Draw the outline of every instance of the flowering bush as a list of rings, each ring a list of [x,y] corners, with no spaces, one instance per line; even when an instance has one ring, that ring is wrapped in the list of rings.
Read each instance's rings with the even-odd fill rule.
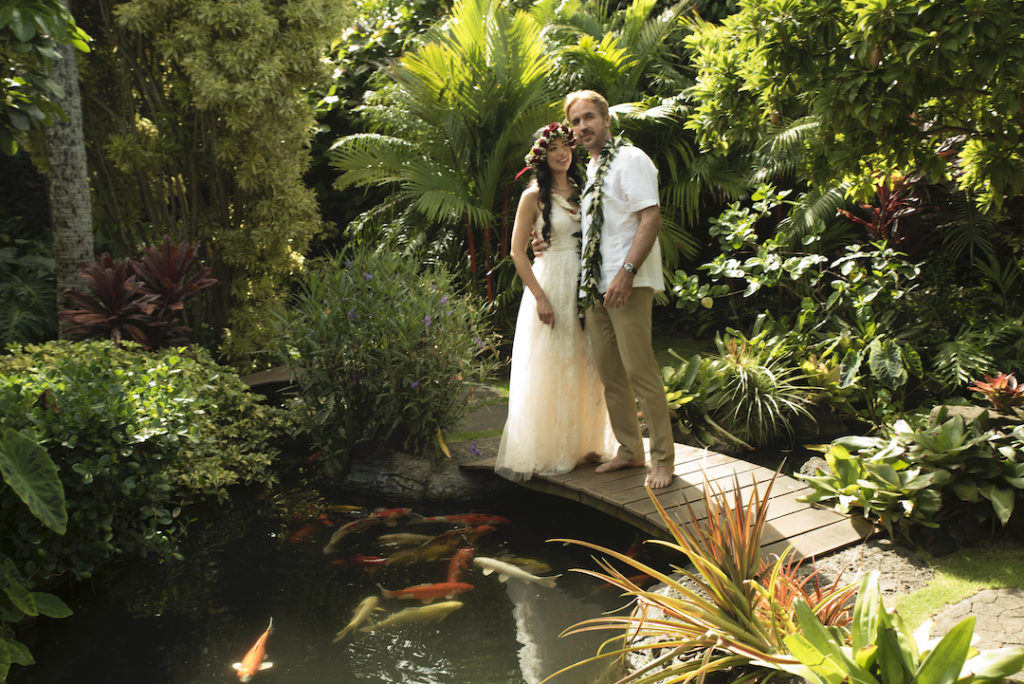
[[[482,313],[469,298],[455,293],[450,275],[441,269],[421,272],[415,261],[401,255],[358,248],[347,254],[333,257],[312,270],[280,324],[278,355],[293,368],[295,387],[307,409],[305,426],[311,439],[326,451],[328,467],[337,475],[346,471],[351,455],[358,449],[406,448],[418,453],[439,441],[444,430],[452,428],[467,410],[471,382],[482,379],[493,368]]]

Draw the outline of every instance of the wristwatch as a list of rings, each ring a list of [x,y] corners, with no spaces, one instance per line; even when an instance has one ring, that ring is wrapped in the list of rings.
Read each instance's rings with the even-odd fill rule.
[[[625,262],[622,267],[622,269],[631,274],[635,275],[637,271],[636,267],[630,262]]]

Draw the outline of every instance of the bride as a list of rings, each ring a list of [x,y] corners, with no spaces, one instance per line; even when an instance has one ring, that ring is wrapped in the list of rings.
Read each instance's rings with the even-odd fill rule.
[[[508,414],[495,467],[497,473],[511,480],[527,480],[534,474],[556,474],[571,471],[581,460],[599,460],[615,453],[616,444],[608,419],[603,389],[593,363],[590,346],[579,325],[576,311],[580,272],[580,241],[579,172],[573,158],[574,135],[568,125],[553,123],[538,131],[525,163],[535,172],[534,180],[523,193],[518,206],[511,241],[512,260],[524,286],[513,345]],[[549,246],[532,265],[525,250],[535,230]]]

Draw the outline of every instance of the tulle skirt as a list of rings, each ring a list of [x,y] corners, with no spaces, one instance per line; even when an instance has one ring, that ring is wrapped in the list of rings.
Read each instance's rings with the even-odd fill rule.
[[[528,289],[524,290],[516,325],[511,366],[508,414],[495,467],[497,473],[511,480],[525,480],[536,474],[557,474],[570,471],[588,454],[595,453],[606,459],[615,453],[616,443],[610,426],[602,386],[595,367],[589,342],[580,327],[576,312],[580,258],[576,249],[547,250],[534,264],[534,271],[555,312],[555,327],[542,324],[537,315],[536,300]]]

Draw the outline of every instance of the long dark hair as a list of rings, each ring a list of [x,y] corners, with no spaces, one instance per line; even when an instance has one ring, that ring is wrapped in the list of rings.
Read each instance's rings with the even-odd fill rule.
[[[551,228],[550,215],[551,211],[552,175],[546,162],[542,162],[536,166],[534,178],[539,190],[539,199],[541,207],[543,220],[541,237],[547,243],[550,239]],[[567,175],[570,182],[574,187],[574,192],[569,200],[578,204],[580,189],[582,185],[582,175],[579,162],[574,152],[572,162],[567,171]]]

